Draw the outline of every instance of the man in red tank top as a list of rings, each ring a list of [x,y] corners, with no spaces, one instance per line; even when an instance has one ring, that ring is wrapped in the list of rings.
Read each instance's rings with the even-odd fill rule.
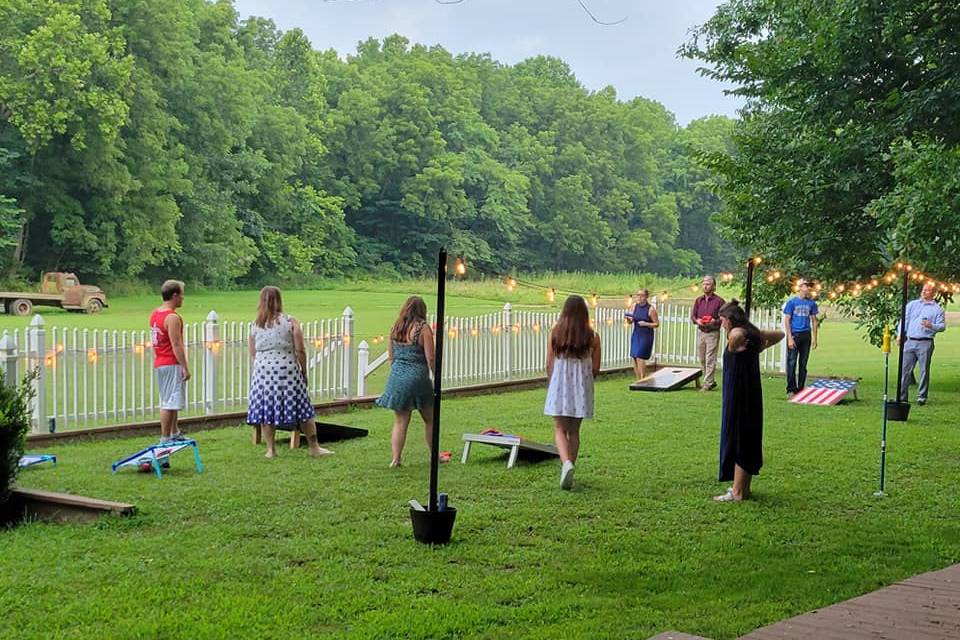
[[[179,411],[185,408],[185,382],[191,378],[183,338],[183,325],[181,317],[175,311],[182,305],[184,292],[184,283],[174,280],[167,280],[161,288],[162,305],[153,312],[150,318],[150,325],[154,356],[154,366],[157,373],[160,401],[161,443],[184,439],[177,425]]]

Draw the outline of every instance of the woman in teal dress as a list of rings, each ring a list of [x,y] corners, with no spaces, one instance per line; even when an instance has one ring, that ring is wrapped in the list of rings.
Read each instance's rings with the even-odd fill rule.
[[[412,296],[405,302],[391,331],[388,352],[391,363],[391,369],[384,392],[375,402],[379,406],[393,410],[395,415],[391,439],[392,451],[391,467],[400,467],[407,431],[414,409],[418,410],[425,424],[425,434],[428,450],[432,442],[433,414],[433,389],[431,380],[434,364],[434,335],[426,320],[427,311],[425,301],[418,296]]]

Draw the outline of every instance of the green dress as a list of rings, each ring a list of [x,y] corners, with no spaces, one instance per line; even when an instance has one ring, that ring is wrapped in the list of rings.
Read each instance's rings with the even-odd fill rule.
[[[419,337],[425,324],[421,323],[416,329],[409,344],[392,341],[393,357],[390,373],[383,394],[375,401],[378,406],[394,410],[403,410],[422,409],[433,404],[433,389],[430,377],[430,372]]]

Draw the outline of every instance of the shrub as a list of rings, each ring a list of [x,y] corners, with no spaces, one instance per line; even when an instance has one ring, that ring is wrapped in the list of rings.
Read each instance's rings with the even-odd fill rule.
[[[18,387],[8,386],[0,373],[0,507],[7,502],[18,470],[18,463],[23,451],[26,435],[30,425],[30,416],[29,401],[32,394],[30,384],[32,375],[26,377]]]

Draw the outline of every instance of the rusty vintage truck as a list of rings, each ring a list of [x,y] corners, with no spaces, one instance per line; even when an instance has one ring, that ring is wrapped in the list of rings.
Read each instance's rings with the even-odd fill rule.
[[[60,307],[75,312],[98,313],[108,305],[104,291],[98,287],[90,285],[82,285],[75,274],[64,272],[46,272],[42,274],[39,293],[31,292],[18,292],[0,291],[0,301],[8,314],[22,316],[29,315],[35,305]]]

